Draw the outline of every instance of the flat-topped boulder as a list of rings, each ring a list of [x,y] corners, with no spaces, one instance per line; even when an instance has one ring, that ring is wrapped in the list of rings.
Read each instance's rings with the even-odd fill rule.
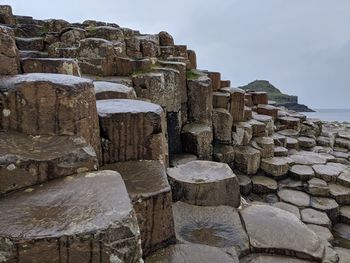
[[[278,122],[280,122],[286,129],[290,129],[299,130],[300,128],[300,123],[301,123],[299,118],[289,117],[290,116],[286,116],[284,117],[278,117]]]
[[[251,117],[255,120],[264,123],[266,126],[266,131],[268,135],[272,135],[274,132],[274,122],[272,117],[267,115],[259,114],[255,114]]]
[[[98,100],[96,103],[102,132],[103,158],[104,163],[111,163],[120,161],[137,160],[165,160],[167,154],[165,146],[164,125],[164,112],[160,106],[152,103],[137,100],[121,99],[113,99],[109,100]]]
[[[261,154],[259,150],[257,150],[250,146],[238,146],[240,147],[235,147],[235,164],[236,168],[240,170],[240,171],[250,175],[256,174],[260,166],[260,162]]]
[[[78,77],[60,74],[33,73],[0,78],[0,98],[2,102],[2,113],[0,117],[0,126],[2,130],[15,130],[26,134],[35,135],[47,134],[48,135],[77,135],[83,137],[89,144],[93,146],[98,157],[100,157],[100,132],[95,100],[94,87],[92,81]]]
[[[289,170],[289,174],[296,179],[303,180],[301,181],[306,181],[313,178],[315,174],[312,168],[312,167],[306,165],[302,165],[296,164],[298,165],[293,165]]]
[[[350,205],[350,188],[345,186],[334,183],[330,183],[329,186],[329,188],[330,196],[335,199],[338,204],[343,205]]]
[[[96,170],[98,166],[98,162],[96,154],[91,146],[87,144],[83,138],[72,136],[50,136],[46,135],[38,136],[31,136],[16,132],[0,132],[0,195],[11,191],[38,184],[57,178],[66,176],[78,173]]]
[[[144,256],[157,249],[165,246],[175,240],[173,215],[172,212],[172,204],[171,189],[168,183],[164,164],[160,161],[152,161],[146,160],[144,161],[136,161],[120,162],[103,166],[102,169],[111,170],[116,171],[121,174],[134,207],[141,233],[142,248]]]
[[[125,186],[121,177],[117,172],[109,171],[98,171],[56,180],[47,183],[42,186],[35,187],[8,195],[0,200],[0,244],[4,261],[51,262],[55,262],[71,260],[75,262],[88,262],[97,258],[103,262],[108,262],[112,259],[127,262],[138,262],[141,257],[141,246],[139,229],[134,211]]]
[[[21,64],[23,73],[47,73],[64,74],[69,75],[80,76],[80,71],[78,63],[75,59],[63,58],[26,58],[21,60]]]
[[[288,149],[284,147],[280,146],[275,146],[274,149],[274,157],[287,157],[288,155]]]
[[[313,224],[329,228],[332,226],[331,221],[328,216],[325,212],[321,212],[311,208],[301,209],[301,218],[303,222],[309,224]]]
[[[274,157],[272,158],[265,158],[261,160],[261,166],[260,168],[266,173],[276,178],[280,178],[287,174],[288,173],[289,165],[289,160],[283,157]]]
[[[329,217],[332,221],[333,222],[337,221],[339,216],[339,206],[337,202],[333,199],[324,197],[311,197],[311,201],[310,203],[311,207],[317,210],[321,211],[326,212]]]
[[[304,151],[299,151],[301,152],[297,152],[289,157],[293,160],[295,164],[302,165],[309,165],[322,164],[326,164],[326,158],[321,155],[317,153],[310,152]]]
[[[292,129],[286,129],[278,131],[278,134],[289,137],[295,138],[299,136],[299,131]]]
[[[241,195],[246,196],[247,196],[251,193],[252,189],[252,181],[250,177],[246,175],[242,174],[238,174],[238,180],[240,188],[240,191]]]
[[[278,133],[274,133],[271,137],[274,141],[275,146],[286,147],[286,143],[287,137],[283,135]]]
[[[227,164],[207,161],[194,161],[172,168],[168,168],[167,172],[169,181],[172,188],[174,201],[182,201],[190,204],[204,206],[211,206],[226,205],[236,207],[240,206],[240,194],[238,180],[236,176]]]
[[[334,182],[336,181],[338,176],[346,169],[346,166],[345,165],[329,163],[329,164],[324,165],[320,164],[314,165],[312,167],[315,172],[316,177],[317,177],[324,180],[328,182]]]
[[[260,150],[262,159],[263,158],[270,158],[274,157],[274,141],[272,138],[268,137],[257,137],[259,138],[254,138],[251,144],[253,147],[259,150]]]
[[[252,119],[247,122],[252,128],[252,135],[255,137],[261,137],[266,136],[268,135],[266,125],[265,123]]]
[[[213,148],[212,144],[213,138],[213,132],[211,126],[207,124],[199,124],[193,123],[191,124],[186,124],[183,128],[181,134],[181,139],[184,152],[189,153],[196,155],[198,159],[205,160],[211,160],[212,158]]]
[[[176,244],[160,250],[151,255],[145,259],[145,263],[160,263],[158,262],[167,263],[175,263],[179,262],[194,263],[199,263],[197,262],[206,263],[218,262],[223,263],[239,263],[239,260],[237,256],[230,256],[221,250],[217,248],[209,246],[204,245],[190,244]]]
[[[296,139],[291,137],[287,137],[286,142],[286,147],[291,150],[298,150],[299,148],[299,141]]]
[[[244,208],[240,213],[250,239],[251,249],[252,252],[261,252],[298,257],[299,258],[313,260],[321,262],[324,252],[324,246],[313,231],[309,230],[299,219],[292,214],[283,210],[271,206],[263,205],[251,205]]]
[[[236,209],[226,206],[207,207],[190,205],[182,202],[176,202],[173,206],[175,225],[176,237],[179,242],[187,244],[192,243],[206,245],[219,248],[229,254],[238,255],[238,256],[246,254],[249,250],[249,240],[241,222],[239,214]]]
[[[288,257],[275,255],[261,254],[257,254],[251,254],[245,257],[240,260],[241,263],[312,263],[316,261],[314,261],[312,262],[307,260],[307,261],[295,258]]]
[[[234,122],[238,122],[246,120],[245,119],[244,113],[245,109],[245,94],[244,90],[237,88],[228,88],[228,91],[230,95],[230,107],[229,105],[230,110],[229,110]]]
[[[258,114],[260,114],[270,116],[274,119],[272,120],[276,120],[278,115],[278,108],[275,107],[271,105],[265,104],[260,104],[257,106],[257,110]]]
[[[278,186],[276,181],[271,178],[263,176],[257,175],[258,176],[254,176],[251,178],[252,182],[252,192],[256,194],[262,194],[273,193],[277,191]]]
[[[231,144],[232,140],[232,124],[233,124],[231,115],[226,109],[218,108],[214,108],[213,111],[212,115],[213,125],[214,138],[215,142],[220,143],[227,144]]]
[[[298,207],[308,207],[310,204],[310,196],[307,194],[301,191],[292,190],[288,189],[283,189],[279,191],[278,190],[278,195],[281,200],[282,201],[288,203],[289,203]]]
[[[316,142],[313,138],[305,137],[300,137],[298,138],[299,146],[303,149],[310,149],[314,147],[315,145],[316,147]]]
[[[307,192],[311,195],[316,196],[320,196],[327,197],[330,195],[329,190],[329,188],[327,182],[321,179],[317,178],[313,178],[306,183],[308,183],[307,188]]]
[[[115,99],[136,99],[136,94],[133,88],[125,85],[111,82],[103,81],[94,81],[96,100]]]
[[[254,105],[261,105],[268,104],[268,97],[267,92],[261,91],[249,91],[249,93],[252,97],[252,101]]]

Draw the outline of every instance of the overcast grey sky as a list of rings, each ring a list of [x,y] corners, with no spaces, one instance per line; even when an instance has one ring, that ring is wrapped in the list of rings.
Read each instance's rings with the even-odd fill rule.
[[[81,22],[87,19],[92,19],[117,23],[121,26],[137,29],[144,33],[156,33],[163,30],[170,32],[178,44],[186,44],[197,52],[198,66],[203,69],[221,71],[224,78],[230,79],[233,86],[240,86],[256,79],[266,79],[286,93],[299,96],[299,101],[315,108],[350,108],[350,0],[178,0],[174,1],[160,0],[131,0],[127,1],[109,0],[4,0],[0,1],[12,5],[15,14],[29,15],[39,19],[52,18],[60,18],[73,22]]]

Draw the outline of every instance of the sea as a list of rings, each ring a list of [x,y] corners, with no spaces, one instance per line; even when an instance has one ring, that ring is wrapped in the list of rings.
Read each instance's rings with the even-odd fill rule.
[[[314,112],[304,112],[305,115],[310,118],[315,118],[319,119],[323,121],[331,121],[346,122],[350,122],[350,109],[312,109],[316,111]]]

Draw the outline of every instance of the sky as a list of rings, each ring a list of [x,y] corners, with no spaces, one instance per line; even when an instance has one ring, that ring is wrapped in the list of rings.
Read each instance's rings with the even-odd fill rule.
[[[139,30],[143,33],[157,33],[164,30],[172,34],[177,44],[185,44],[197,52],[198,68],[222,72],[222,79],[231,79],[231,86],[238,87],[258,79],[268,80],[285,93],[299,96],[299,102],[314,108],[350,108],[350,0],[226,0],[222,1],[212,0],[132,0],[128,1],[110,0],[29,0],[1,0],[1,4],[10,4],[15,14],[32,16],[37,19],[60,18],[72,22],[81,22],[88,19],[117,23],[121,26]]]

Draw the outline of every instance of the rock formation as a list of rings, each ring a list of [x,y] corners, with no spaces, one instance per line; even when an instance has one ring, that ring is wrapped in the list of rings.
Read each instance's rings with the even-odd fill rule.
[[[183,45],[177,45],[170,33],[146,34],[111,23],[89,20],[82,23],[70,23],[61,19],[39,20],[30,17],[13,15],[11,7],[0,5],[0,262],[108,262],[112,263],[155,262],[306,262],[345,263],[350,257],[350,123],[324,123],[287,109],[268,104],[268,93],[261,91],[247,91],[232,86],[230,80],[223,80],[220,72],[197,69],[196,53]]]

